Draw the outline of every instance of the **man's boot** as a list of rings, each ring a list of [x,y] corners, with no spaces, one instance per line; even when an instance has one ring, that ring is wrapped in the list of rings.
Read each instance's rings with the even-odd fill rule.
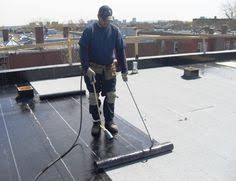
[[[114,121],[107,121],[105,124],[105,128],[113,134],[117,134],[118,132],[118,128],[116,124],[115,125]]]
[[[91,133],[93,137],[98,137],[100,135],[101,129],[100,124],[102,123],[99,121],[95,121],[97,122],[93,122],[93,124],[92,128]]]

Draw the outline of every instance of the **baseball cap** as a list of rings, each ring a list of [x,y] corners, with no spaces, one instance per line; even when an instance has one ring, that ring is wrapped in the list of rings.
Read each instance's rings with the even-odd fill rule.
[[[102,6],[99,8],[98,15],[99,16],[104,20],[111,20],[109,21],[113,20],[112,11],[112,10],[109,6],[105,5],[103,6]]]

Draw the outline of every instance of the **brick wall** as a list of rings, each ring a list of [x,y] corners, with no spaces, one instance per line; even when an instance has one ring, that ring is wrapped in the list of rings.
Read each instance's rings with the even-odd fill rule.
[[[35,52],[19,53],[14,53],[9,55],[8,61],[8,65],[7,65],[9,69],[20,68],[37,66],[41,66],[59,64],[66,63],[66,57],[65,59],[66,52],[62,50],[46,51],[42,50],[44,51],[39,52]]]
[[[46,50],[27,52],[9,54],[8,62],[7,67],[9,69],[29,67],[50,65],[68,63],[67,58],[68,60],[68,54],[67,49],[61,49],[57,50]],[[146,56],[165,55],[169,54],[180,53],[187,53],[203,51],[202,48],[200,51],[199,47],[202,46],[202,39],[195,39],[193,40],[187,39],[185,40],[158,40],[153,42],[143,43],[139,43],[139,57]],[[207,51],[212,51],[230,49],[236,49],[236,37],[215,37],[213,36],[206,40],[207,44]],[[134,44],[127,44],[125,49],[127,58],[131,57],[135,57],[135,51]],[[78,62],[79,60],[78,50],[72,51],[72,57],[74,62]]]

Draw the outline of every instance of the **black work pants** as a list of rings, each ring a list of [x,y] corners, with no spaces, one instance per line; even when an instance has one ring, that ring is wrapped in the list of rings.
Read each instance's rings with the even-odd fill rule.
[[[95,87],[97,95],[98,94],[100,94],[105,97],[103,104],[103,115],[104,113],[105,122],[112,121],[114,117],[114,113],[115,103],[108,103],[107,100],[107,93],[110,92],[115,92],[116,90],[116,77],[114,77],[108,80],[105,79],[105,74],[103,71],[102,74],[96,74],[95,78],[96,80]],[[94,120],[98,120],[99,118],[98,110],[96,105],[89,105],[89,111],[91,114]],[[87,88],[90,93],[94,93],[93,85],[91,83],[88,77],[86,75],[85,77],[85,81]],[[98,103],[99,101],[99,106],[101,106],[101,102],[99,98]]]

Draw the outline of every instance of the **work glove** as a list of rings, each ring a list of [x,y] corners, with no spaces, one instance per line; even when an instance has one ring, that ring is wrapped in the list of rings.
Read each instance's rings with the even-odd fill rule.
[[[128,73],[122,73],[121,75],[124,82],[127,82],[128,80]]]
[[[95,77],[96,73],[90,68],[88,68],[86,74],[86,75],[89,79],[91,83],[95,83],[96,82]]]

